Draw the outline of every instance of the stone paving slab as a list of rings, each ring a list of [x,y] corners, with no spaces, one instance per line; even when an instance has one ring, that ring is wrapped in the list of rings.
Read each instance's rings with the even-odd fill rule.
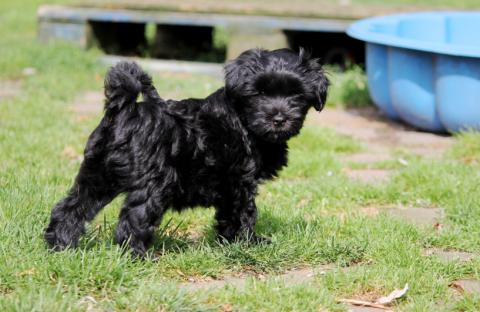
[[[445,213],[443,208],[406,207],[396,207],[388,205],[384,206],[375,205],[373,206],[367,206],[358,208],[357,210],[362,216],[376,217],[384,212],[388,216],[390,216],[405,221],[414,225],[434,227],[438,226],[444,217]],[[425,256],[430,256],[435,255],[444,260],[455,259],[462,261],[468,261],[477,255],[471,253],[449,250],[445,250],[434,248],[430,248],[425,251]],[[341,219],[345,217],[343,214],[340,214]]]
[[[474,259],[476,255],[472,253],[459,251],[450,250],[446,250],[434,248],[430,249],[427,249],[425,253],[428,256],[436,256],[442,261],[447,263],[452,262],[466,262],[470,261]]]
[[[297,285],[310,282],[314,280],[316,274],[325,274],[325,272],[333,270],[336,266],[327,264],[313,268],[306,268],[291,270],[283,274],[270,276],[257,275],[257,276],[250,275],[236,276],[227,276],[220,280],[204,280],[198,281],[193,279],[186,283],[180,284],[181,288],[189,290],[208,290],[218,288],[223,288],[229,286],[241,289],[245,287],[250,279],[253,279],[259,281],[263,281],[267,279],[274,279],[283,281],[286,285],[291,286]]]
[[[338,133],[349,136],[363,144],[369,151],[374,150],[404,150],[420,156],[439,157],[454,144],[454,139],[450,136],[441,135],[418,131],[404,124],[392,121],[386,117],[374,107],[368,107],[360,109],[343,109],[327,108],[319,114],[313,112],[307,116],[307,124],[315,125],[333,129]]]
[[[458,291],[463,293],[480,295],[480,282],[479,280],[471,279],[461,279],[463,280],[458,280],[449,285],[451,286],[450,287]]]
[[[401,219],[407,222],[417,226],[433,226],[439,223],[442,218],[443,218],[445,213],[443,208],[391,208],[387,210],[387,214],[393,217]]]

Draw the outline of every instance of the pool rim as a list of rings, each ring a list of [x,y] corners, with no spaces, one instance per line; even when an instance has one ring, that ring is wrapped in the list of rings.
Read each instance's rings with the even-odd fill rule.
[[[462,16],[460,15],[477,16],[480,20],[480,11],[427,11],[423,12],[414,12],[381,16],[364,19],[353,23],[347,28],[347,34],[352,37],[369,43],[373,43],[398,48],[402,48],[427,52],[448,55],[463,57],[480,58],[480,46],[474,46],[444,43],[438,43],[423,41],[415,39],[410,39],[402,38],[396,35],[388,34],[383,34],[369,30],[371,26],[382,22],[391,23],[399,22],[403,18],[420,17],[424,16],[428,18],[442,16],[445,18],[452,16]]]

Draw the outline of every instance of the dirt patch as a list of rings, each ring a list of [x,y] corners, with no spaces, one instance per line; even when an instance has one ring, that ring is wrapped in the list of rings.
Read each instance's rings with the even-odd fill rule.
[[[76,98],[71,108],[71,110],[79,116],[88,115],[99,114],[103,109],[104,100],[104,96],[103,92],[97,91],[89,91],[82,94]]]
[[[359,210],[361,214],[366,216],[373,217],[377,216],[382,210],[382,208],[381,207],[367,206],[368,207],[363,207],[359,209]]]
[[[5,99],[12,98],[19,95],[21,93],[22,89],[22,85],[21,81],[1,81],[0,84],[0,102],[1,102]]]
[[[452,137],[430,133],[418,131],[406,125],[392,121],[384,116],[376,109],[372,107],[367,108],[343,110],[344,109],[326,109],[320,114],[313,113],[308,115],[307,124],[316,125],[332,129],[341,134],[349,136],[361,142],[370,151],[391,151],[399,149],[421,156],[439,156],[453,145],[454,141]]]

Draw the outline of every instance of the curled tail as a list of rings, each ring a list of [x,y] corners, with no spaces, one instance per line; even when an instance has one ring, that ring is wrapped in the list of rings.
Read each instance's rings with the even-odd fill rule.
[[[105,93],[106,99],[105,108],[106,110],[117,109],[121,109],[125,106],[134,104],[141,92],[145,101],[157,101],[161,99],[153,85],[151,77],[142,70],[140,66],[133,62],[127,62],[123,61],[120,62],[110,69],[105,78]]]

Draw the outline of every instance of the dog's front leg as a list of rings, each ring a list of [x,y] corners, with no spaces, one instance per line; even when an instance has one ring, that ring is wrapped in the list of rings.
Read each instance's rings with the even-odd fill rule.
[[[215,215],[217,223],[216,228],[218,237],[223,240],[226,240],[230,242],[237,240],[246,240],[257,243],[270,241],[269,239],[258,236],[255,233],[255,227],[257,215],[257,208],[255,203],[256,189],[256,185],[245,184],[243,185],[236,184],[230,186],[223,195],[223,200],[216,208],[216,215]]]

